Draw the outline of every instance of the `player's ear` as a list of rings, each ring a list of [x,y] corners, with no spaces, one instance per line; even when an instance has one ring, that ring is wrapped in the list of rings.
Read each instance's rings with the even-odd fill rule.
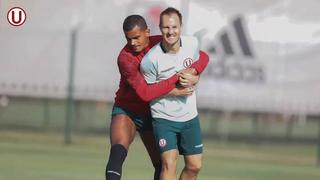
[[[150,29],[148,27],[145,31],[146,34],[149,38],[150,34]]]

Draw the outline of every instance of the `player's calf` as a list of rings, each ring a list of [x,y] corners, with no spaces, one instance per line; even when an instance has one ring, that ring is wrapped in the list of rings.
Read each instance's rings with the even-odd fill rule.
[[[153,165],[154,169],[154,180],[160,180],[161,171],[162,169],[162,164],[160,163],[156,165]]]
[[[127,151],[125,147],[123,145],[119,144],[116,144],[112,146],[110,152],[109,159],[108,163],[106,167],[106,173],[105,171],[106,180],[119,180],[121,179],[122,167],[124,161],[127,155]]]

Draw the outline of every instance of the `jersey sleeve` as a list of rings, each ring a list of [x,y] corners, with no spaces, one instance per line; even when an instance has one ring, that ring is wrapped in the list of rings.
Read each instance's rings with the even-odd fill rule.
[[[209,57],[205,52],[200,50],[199,53],[199,59],[194,62],[191,67],[192,68],[193,68],[198,72],[196,73],[200,74],[204,71],[207,66],[209,62]]]
[[[162,81],[158,83],[150,84],[148,85],[143,76],[139,70],[140,69],[140,65],[136,60],[132,60],[132,57],[130,57],[126,55],[120,55],[118,58],[118,64],[119,70],[121,74],[135,91],[138,96],[143,100],[146,101],[150,101],[164,95],[168,93],[174,88],[176,83],[178,81],[178,77],[179,76],[175,75],[166,80]]]

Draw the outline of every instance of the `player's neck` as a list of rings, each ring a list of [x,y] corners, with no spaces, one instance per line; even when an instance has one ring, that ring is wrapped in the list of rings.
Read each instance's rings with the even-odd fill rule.
[[[167,53],[174,54],[178,53],[178,50],[179,52],[181,46],[180,41],[179,39],[177,42],[171,45],[163,41],[162,40],[162,44],[166,52]]]

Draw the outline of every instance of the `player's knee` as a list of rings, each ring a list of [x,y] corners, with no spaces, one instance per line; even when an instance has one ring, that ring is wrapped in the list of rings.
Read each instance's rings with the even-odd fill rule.
[[[130,144],[129,140],[123,139],[113,139],[112,142],[112,146],[119,145],[120,145],[126,149],[129,149],[129,147],[131,143]]]
[[[162,164],[162,170],[167,171],[171,171],[175,172],[176,171],[176,167],[177,161],[176,159],[163,159]]]
[[[126,149],[128,149],[134,138],[134,133],[129,134],[128,132],[123,132],[119,131],[121,132],[112,132],[111,138],[111,142],[112,146],[117,145],[121,145]]]
[[[186,164],[185,169],[189,172],[194,174],[198,174],[200,171],[202,167],[202,162],[201,161],[194,163],[190,163]]]

